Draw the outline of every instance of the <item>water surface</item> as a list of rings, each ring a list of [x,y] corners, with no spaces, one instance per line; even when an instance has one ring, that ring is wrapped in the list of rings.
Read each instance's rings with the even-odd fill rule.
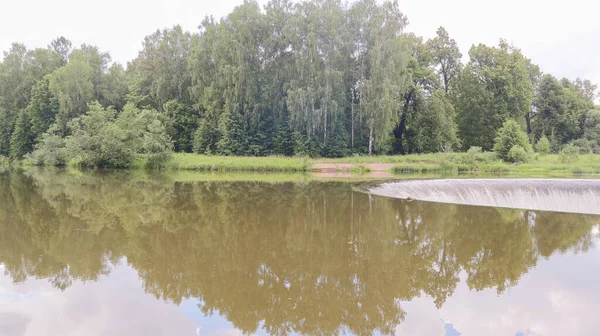
[[[600,309],[600,251],[596,248],[600,216],[434,203],[385,198],[356,191],[352,183],[303,180],[293,182],[231,181],[178,182],[164,175],[147,176],[136,173],[70,173],[50,171],[0,173],[0,335],[192,335],[283,334],[514,335],[596,335],[600,327],[596,314]]]

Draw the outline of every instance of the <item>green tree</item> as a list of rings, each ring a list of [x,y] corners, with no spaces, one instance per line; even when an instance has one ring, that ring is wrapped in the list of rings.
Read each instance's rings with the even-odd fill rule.
[[[33,135],[31,131],[31,125],[28,112],[24,109],[19,111],[19,113],[12,134],[10,142],[10,156],[11,160],[18,160],[22,158],[26,153],[30,153],[32,151],[34,142]]]
[[[494,136],[504,122],[511,119],[519,120],[529,112],[533,96],[533,85],[530,75],[530,62],[523,56],[519,50],[508,45],[505,41],[501,41],[498,47],[490,47],[483,45],[473,46],[469,52],[470,60],[461,73],[461,78],[457,88],[457,94],[459,133],[464,149],[473,146],[480,146],[485,150],[490,150],[494,143]]]
[[[188,32],[183,31],[182,27],[177,25],[170,29],[158,30],[154,33],[146,37],[142,43],[143,47],[137,58],[128,65],[129,87],[128,100],[140,107],[151,107],[158,110],[162,110],[165,103],[173,99],[181,103],[190,103],[189,90],[191,83],[191,72],[187,69],[191,51],[192,35]]]
[[[71,41],[62,36],[55,39],[48,45],[48,49],[60,56],[61,62],[60,66],[66,65],[68,61],[69,55],[72,49],[72,45]]]
[[[76,50],[69,57],[69,63],[63,67],[58,69],[50,76],[49,83],[50,90],[58,99],[60,107],[57,117],[57,124],[63,135],[67,133],[67,125],[70,120],[83,114],[87,109],[87,104],[94,98],[94,86],[92,82],[94,75],[94,68],[87,63],[86,56],[84,52]]]
[[[429,99],[426,106],[415,118],[414,125],[415,151],[424,153],[448,151],[458,147],[459,143],[457,135],[457,127],[455,121],[455,113],[454,108],[447,94],[443,91],[436,91]]]
[[[407,19],[399,10],[397,2],[386,2],[380,7],[373,8],[374,13],[369,13],[369,19],[363,29],[368,30],[367,41],[369,47],[366,53],[369,71],[368,77],[363,79],[360,88],[360,114],[365,123],[368,130],[368,153],[372,154],[374,149],[382,149],[388,141],[390,133],[399,125],[402,106],[402,95],[405,91],[408,84],[408,77],[405,70],[410,57],[403,50],[404,43],[402,37],[403,31],[407,23]]]
[[[97,102],[89,103],[89,110],[83,115],[68,122],[69,135],[63,139],[58,125],[51,127],[44,135],[32,154],[34,164],[57,165],[69,164],[82,167],[103,167],[126,168],[132,165],[137,155],[145,156],[149,165],[154,166],[162,166],[168,158],[172,149],[172,142],[166,131],[165,117],[154,110],[139,110],[132,104],[126,105],[121,113],[117,114],[112,107],[104,108]]]
[[[509,152],[515,146],[519,146],[527,152],[532,150],[527,134],[523,131],[521,125],[513,120],[507,120],[499,130],[498,130],[493,149],[502,160],[510,161]]]
[[[586,99],[586,95],[593,95],[590,93],[586,93],[580,90],[578,86],[565,79],[559,81],[550,75],[545,75],[541,79],[535,101],[536,111],[532,118],[532,127],[534,136],[539,138],[544,135],[550,137],[553,133],[556,140],[560,144],[564,144],[579,138],[583,135],[583,126],[584,125],[586,112],[594,107],[594,103]]]
[[[60,105],[57,98],[52,93],[50,90],[50,80],[48,75],[36,83],[32,89],[32,93],[30,102],[27,108],[31,124],[31,131],[33,134],[34,141],[40,137],[50,126],[54,121],[60,109]]]
[[[99,102],[104,106],[112,106],[118,111],[122,110],[126,102],[128,89],[126,72],[120,64],[114,64],[109,67],[107,72],[103,75],[103,79],[99,88]]]
[[[537,152],[541,154],[541,155],[545,155],[549,154],[550,150],[550,142],[546,136],[545,135],[541,137],[536,144],[536,148]]]
[[[437,31],[436,37],[428,41],[427,43],[431,51],[431,54],[438,74],[441,80],[442,86],[446,93],[449,93],[452,89],[454,82],[460,73],[462,66],[461,60],[462,56],[455,40],[450,38],[448,32],[443,27],[439,27]]]
[[[594,110],[587,111],[586,115],[584,127],[584,139],[585,139],[591,142],[594,149],[596,151],[600,150],[600,110]]]
[[[163,109],[164,109],[165,115],[170,119],[169,135],[174,141],[175,151],[180,152],[192,152],[192,141],[198,122],[198,116],[191,106],[185,104],[179,103],[175,100],[171,100],[166,103]]]

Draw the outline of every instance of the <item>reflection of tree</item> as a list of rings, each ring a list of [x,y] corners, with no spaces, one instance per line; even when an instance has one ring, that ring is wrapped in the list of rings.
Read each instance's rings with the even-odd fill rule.
[[[143,280],[146,291],[161,299],[178,302],[187,297],[201,298],[200,308],[206,315],[218,311],[243,331],[254,332],[261,323],[268,332],[280,335],[294,331],[309,334],[330,334],[345,331],[358,334],[370,334],[377,330],[390,335],[405,316],[400,303],[425,294],[431,296],[439,308],[455,290],[462,270],[467,274],[467,284],[473,289],[495,288],[500,292],[515,284],[541,256],[546,257],[557,251],[586,250],[591,244],[590,228],[595,217],[414,202],[410,203],[352,192],[349,184],[328,182],[286,183],[232,182],[174,183],[160,176],[145,178],[126,173],[69,175],[64,173],[34,172],[30,176],[14,173],[0,175],[0,220],[0,260],[15,281],[24,281],[27,276],[48,277],[56,287],[64,290],[74,279],[93,280],[110,271],[110,265],[124,255]]]

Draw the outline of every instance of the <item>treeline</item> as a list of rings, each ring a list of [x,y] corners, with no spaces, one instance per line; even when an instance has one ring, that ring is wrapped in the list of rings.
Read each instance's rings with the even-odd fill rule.
[[[0,64],[0,154],[16,160],[33,151],[35,160],[43,162],[43,156],[35,152],[60,153],[63,161],[77,160],[88,165],[110,165],[104,160],[98,160],[99,153],[112,151],[98,143],[76,153],[69,151],[81,115],[102,109],[114,111],[115,118],[125,110],[152,115],[161,139],[152,153],[170,151],[228,155],[302,155],[334,157],[356,154],[402,154],[468,150],[475,146],[492,151],[497,131],[506,121],[515,120],[527,134],[532,145],[545,137],[554,153],[570,142],[587,151],[600,149],[600,110],[595,109],[597,87],[588,80],[559,79],[544,73],[516,48],[501,40],[497,46],[473,45],[469,51],[469,61],[463,65],[461,52],[446,30],[440,27],[435,38],[427,40],[406,31],[407,21],[396,1],[360,0],[349,4],[336,0],[318,0],[293,3],[288,0],[272,0],[263,9],[254,1],[246,1],[221,20],[206,18],[195,33],[185,32],[179,26],[158,31],[145,38],[139,56],[124,66],[112,63],[109,54],[89,45],[74,48],[64,36],[52,41],[46,49],[29,49],[15,42]],[[135,136],[143,140],[145,132],[137,132]]]

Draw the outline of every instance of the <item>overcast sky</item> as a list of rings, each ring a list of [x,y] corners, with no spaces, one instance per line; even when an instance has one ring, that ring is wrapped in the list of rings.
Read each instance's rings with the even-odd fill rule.
[[[471,45],[480,43],[495,44],[503,37],[518,47],[547,73],[551,73],[558,77],[583,77],[600,84],[600,59],[596,56],[600,48],[600,21],[597,17],[600,6],[593,0],[507,0],[494,2],[477,0],[400,0],[400,7],[410,21],[408,29],[426,38],[433,37],[438,26],[444,26],[459,44],[462,53],[466,56]],[[98,46],[103,50],[110,52],[114,60],[124,64],[136,56],[144,36],[149,35],[157,29],[180,24],[187,30],[195,31],[205,15],[224,16],[243,0],[108,0],[100,1],[78,0],[4,0],[0,13],[0,50],[8,50],[12,41],[24,42],[29,48],[46,46],[53,38],[63,35],[78,45],[84,42]],[[259,0],[262,5],[268,0]]]

